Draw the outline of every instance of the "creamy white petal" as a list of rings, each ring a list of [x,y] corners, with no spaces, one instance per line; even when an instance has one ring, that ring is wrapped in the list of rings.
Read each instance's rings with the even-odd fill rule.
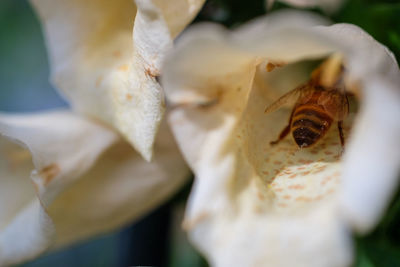
[[[44,28],[51,66],[51,79],[54,84],[70,102],[73,108],[87,115],[98,118],[117,128],[146,160],[150,160],[152,155],[152,145],[164,111],[162,91],[155,78],[159,73],[160,63],[166,50],[171,47],[173,38],[191,21],[204,1],[175,0],[171,1],[137,1],[137,5],[131,0],[121,0],[111,1],[105,0],[73,1],[31,0],[40,15]]]
[[[115,143],[118,139],[117,135],[108,129],[67,112],[55,112],[32,115],[18,115],[0,114],[0,131],[3,135],[0,139],[0,152],[3,159],[0,164],[0,266],[17,263],[35,257],[55,242],[56,247],[62,246],[102,233],[110,231],[127,224],[148,212],[176,191],[188,178],[188,170],[175,144],[167,126],[163,124],[155,143],[155,147],[157,154],[151,163],[145,162],[128,143],[120,141]]]
[[[372,135],[363,135],[363,117],[371,118],[366,111],[373,107],[363,99],[369,89],[364,85],[372,82],[385,80],[389,86],[382,82],[377,83],[386,91],[391,91],[398,71],[388,50],[355,26],[345,25],[309,27],[312,19],[302,20],[289,13],[281,13],[245,26],[231,34],[215,25],[203,25],[190,30],[183,36],[172,55],[166,61],[165,74],[162,81],[173,110],[169,120],[184,156],[195,173],[196,179],[186,216],[185,225],[192,240],[215,266],[247,265],[252,266],[348,266],[352,259],[350,228],[358,226],[354,223],[366,223],[369,229],[378,218],[380,209],[386,205],[391,192],[395,187],[398,157],[389,144],[376,143],[381,149],[378,155],[357,150],[356,140],[360,138],[359,146],[374,142]],[[305,82],[315,66],[312,60],[320,59],[334,52],[340,52],[345,56],[347,89],[360,96],[362,107],[355,122],[345,156],[342,161],[338,131],[334,123],[325,137],[312,148],[299,150],[292,140],[288,138],[272,148],[268,142],[275,140],[288,121],[291,109],[290,105],[274,113],[264,115],[266,107],[284,93]],[[364,188],[359,177],[349,177],[364,171],[351,171],[364,166],[351,164],[360,159],[376,170],[391,167],[385,173],[385,180],[372,192],[368,189],[370,201],[377,201],[373,211],[368,211],[369,206],[360,207],[366,196],[361,199],[357,197]],[[345,122],[345,135],[349,136],[349,129],[354,118],[353,113]],[[380,165],[382,154],[394,155],[387,165]],[[398,130],[388,135],[392,146]],[[374,173],[370,175],[368,188],[372,189]],[[397,124],[391,119],[387,127],[394,128]],[[391,108],[383,112],[387,114],[397,109]],[[400,101],[393,100],[393,106],[399,105]],[[380,103],[376,103],[376,107],[386,108]],[[371,60],[366,61],[368,54]]]
[[[171,135],[166,123],[162,123],[154,145],[155,153],[154,158],[151,163],[146,162],[126,143],[119,143],[104,153],[93,168],[79,179],[75,184],[68,189],[49,207],[48,212],[55,224],[57,233],[56,246],[62,246],[101,233],[107,232],[126,225],[130,223],[135,219],[142,216],[163,202],[180,188],[189,179],[189,171]]]
[[[385,211],[387,206],[398,186],[398,178],[400,170],[400,150],[395,148],[400,147],[400,82],[397,86],[383,79],[381,80],[374,80],[364,86],[365,89],[364,106],[359,118],[357,127],[354,131],[352,142],[349,143],[348,152],[345,156],[344,162],[343,183],[340,198],[341,209],[345,216],[357,231],[364,233],[376,225]]]
[[[384,46],[377,42],[361,29],[353,25],[345,24],[337,24],[325,29],[321,28],[320,32],[341,41],[343,45],[354,48],[348,54],[348,65],[351,72],[350,83],[358,83],[361,92],[353,92],[360,95],[362,104],[358,120],[354,128],[353,137],[347,148],[347,152],[343,161],[344,167],[342,188],[343,192],[340,194],[341,210],[356,230],[362,232],[366,232],[376,225],[397,187],[400,168],[400,152],[392,148],[400,146],[400,123],[398,119],[400,115],[400,71],[394,55]]]
[[[0,265],[12,264],[32,257],[41,252],[48,247],[54,234],[53,224],[46,213],[46,210],[54,199],[77,178],[89,169],[104,150],[117,140],[117,135],[103,126],[92,123],[66,111],[26,115],[0,114],[1,152],[2,158],[0,170],[1,174],[0,183]]]

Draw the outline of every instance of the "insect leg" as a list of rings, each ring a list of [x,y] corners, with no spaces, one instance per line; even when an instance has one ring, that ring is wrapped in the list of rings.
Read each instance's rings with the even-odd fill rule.
[[[344,142],[345,144],[344,138],[342,126],[343,121],[338,121],[338,127],[340,139],[342,148],[344,147]]]
[[[277,144],[289,134],[290,130],[290,122],[282,131],[280,134],[278,139],[274,141],[271,141],[270,144],[273,145]]]
[[[283,139],[290,133],[290,129],[292,118],[292,117],[294,110],[293,110],[290,116],[288,125],[284,128],[280,134],[278,139],[274,141],[272,141],[271,140],[270,145],[274,145],[277,144]]]

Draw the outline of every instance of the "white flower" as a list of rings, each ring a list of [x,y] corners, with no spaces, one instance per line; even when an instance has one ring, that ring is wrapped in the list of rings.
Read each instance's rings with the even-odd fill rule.
[[[42,19],[49,53],[53,83],[69,101],[73,110],[61,110],[41,112],[32,114],[12,114],[0,113],[0,238],[0,266],[15,264],[36,256],[50,246],[54,240],[57,247],[126,225],[163,201],[180,187],[187,178],[188,170],[165,123],[160,126],[160,133],[156,136],[163,113],[163,93],[155,78],[166,51],[171,48],[172,41],[194,16],[204,1],[183,0],[165,1],[136,0],[136,4],[129,0],[110,1],[102,0],[77,1],[32,0],[33,4]],[[154,142],[155,155],[151,163],[141,159],[151,160]],[[130,143],[139,153],[135,152]]]
[[[359,28],[348,24],[338,24],[330,26],[314,26],[325,22],[307,13],[282,12],[250,23],[232,32],[211,24],[195,26],[183,35],[172,54],[166,60],[162,82],[168,99],[173,109],[168,118],[179,146],[196,177],[186,214],[184,225],[191,240],[214,266],[348,266],[352,260],[351,230],[363,233],[371,229],[378,221],[396,187],[400,163],[400,94],[400,72],[392,53]],[[332,124],[326,135],[314,147],[300,149],[290,136],[272,147],[270,141],[276,140],[281,130],[287,125],[293,105],[289,105],[269,114],[264,113],[265,108],[285,93],[306,82],[320,61],[332,55],[342,56],[345,70],[343,83],[347,91],[355,96],[350,106],[352,110],[360,105],[359,111],[353,111],[344,122],[344,135],[348,138],[343,156],[336,124]],[[330,73],[327,66],[323,73]]]

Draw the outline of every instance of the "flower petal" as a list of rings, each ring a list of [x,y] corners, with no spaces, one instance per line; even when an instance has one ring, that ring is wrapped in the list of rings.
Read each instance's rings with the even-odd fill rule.
[[[0,230],[0,265],[7,265],[32,257],[41,252],[48,246],[54,232],[52,223],[45,211],[56,196],[72,183],[78,177],[89,169],[104,150],[117,140],[117,135],[110,130],[82,119],[67,111],[58,111],[49,113],[41,113],[30,115],[22,115],[0,114],[1,152],[3,159],[1,163],[0,198],[1,207]]]
[[[392,148],[400,146],[400,124],[398,119],[400,115],[400,71],[394,55],[384,46],[379,43],[361,29],[353,25],[345,24],[337,24],[325,29],[320,29],[321,33],[342,41],[345,46],[354,48],[348,56],[348,63],[352,76],[352,83],[357,82],[362,89],[359,93],[363,104],[359,113],[357,123],[354,128],[351,140],[348,145],[343,163],[343,182],[341,187],[340,200],[341,210],[349,222],[357,231],[364,233],[376,225],[395,191],[398,184],[398,174],[400,170],[400,152]]]
[[[392,83],[397,72],[385,48],[365,34],[349,35],[354,26],[346,25],[309,27],[312,19],[303,20],[289,13],[280,13],[250,24],[231,34],[214,25],[205,25],[192,28],[182,37],[175,50],[165,63],[168,67],[162,81],[168,98],[173,108],[169,120],[182,152],[196,175],[196,179],[186,216],[185,225],[192,240],[215,266],[239,265],[304,266],[348,266],[352,259],[351,240],[348,228],[352,227],[350,216],[356,216],[357,212],[343,216],[342,206],[349,202],[347,211],[360,207],[361,201],[341,195],[342,189],[355,198],[362,189],[359,179],[351,178],[347,169],[355,167],[341,162],[341,149],[338,132],[335,124],[313,148],[299,150],[292,140],[287,138],[275,146],[270,146],[269,142],[275,140],[289,120],[291,105],[269,115],[264,114],[265,108],[284,93],[307,81],[317,61],[335,52],[343,53],[349,69],[346,78],[347,89],[356,94],[357,90],[349,81],[361,84],[361,95],[366,90],[364,84],[379,78]],[[377,200],[381,207],[387,203],[388,184],[392,185],[395,179],[391,175],[371,198]],[[345,161],[349,161],[350,154],[355,153],[352,141],[357,139],[361,122],[355,121],[355,136],[351,137]],[[394,174],[394,164],[377,166],[381,161],[369,162],[371,168],[391,167],[386,176]],[[349,136],[349,129],[355,116],[351,114],[345,121],[345,136]],[[364,64],[367,54],[371,55],[371,64]],[[361,211],[358,215],[361,220],[369,215]]]
[[[171,47],[173,39],[194,16],[204,1],[175,0],[160,5],[157,1],[138,1],[136,6],[132,0],[121,0],[113,1],[101,0],[81,1],[77,0],[66,1],[31,0],[42,20],[51,64],[51,79],[56,86],[70,102],[73,108],[85,114],[96,117],[117,128],[146,160],[151,160],[153,142],[163,114],[163,95],[160,87],[155,78],[159,73],[160,63],[166,50]]]
[[[394,148],[400,147],[400,125],[399,121],[400,115],[400,84],[396,86],[384,80],[372,81],[365,86],[365,96],[364,100],[365,104],[359,118],[357,126],[354,130],[354,137],[348,147],[348,151],[344,160],[343,182],[342,191],[340,198],[342,211],[354,228],[359,232],[364,233],[374,227],[379,221],[398,186],[398,177],[400,170],[400,151]]]
[[[155,147],[157,154],[151,163],[145,162],[131,147],[128,143],[120,141],[116,143],[118,136],[108,129],[65,111],[30,115],[0,115],[0,131],[3,135],[0,139],[0,152],[5,160],[0,163],[0,243],[0,265],[14,264],[34,257],[51,245],[55,239],[57,248],[100,233],[110,231],[129,223],[162,202],[179,188],[188,179],[188,170],[178,151],[166,124],[162,124],[162,134],[158,135]]]
[[[55,223],[57,234],[56,246],[62,246],[101,233],[110,231],[126,225],[162,203],[182,186],[189,177],[189,171],[173,140],[166,123],[162,123],[154,148],[156,153],[152,162],[146,162],[125,142],[119,143],[104,153],[94,168],[80,178],[78,182],[65,191],[48,209],[48,213]]]

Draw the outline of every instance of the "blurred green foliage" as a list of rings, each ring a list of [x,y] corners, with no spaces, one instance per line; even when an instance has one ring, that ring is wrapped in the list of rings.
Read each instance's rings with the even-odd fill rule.
[[[377,40],[387,46],[395,55],[398,61],[400,57],[400,1],[364,0],[348,0],[338,13],[332,17],[333,21],[351,23],[360,26]]]

